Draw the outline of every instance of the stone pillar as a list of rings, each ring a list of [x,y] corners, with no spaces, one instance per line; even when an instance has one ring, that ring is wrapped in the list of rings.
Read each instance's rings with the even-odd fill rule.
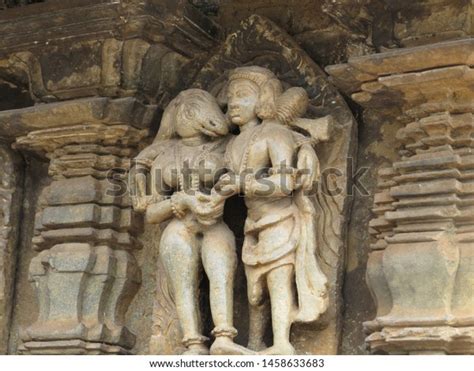
[[[398,161],[379,171],[378,193],[374,196],[374,218],[369,225],[374,240],[367,268],[367,281],[377,305],[377,314],[375,320],[364,323],[368,335],[366,340],[371,350],[377,352],[412,354],[428,353],[469,354],[474,353],[474,163],[474,69],[474,39],[466,39],[398,50],[349,60],[348,64],[328,67],[327,71],[333,76],[335,82],[359,104],[382,117],[398,112],[391,120],[404,124],[396,135],[400,145]]]
[[[112,100],[105,98],[92,98],[43,105],[5,113],[4,119],[12,123],[18,134],[15,145],[19,149],[42,154],[50,160],[49,173],[53,182],[42,192],[37,210],[33,245],[38,254],[30,263],[29,277],[37,292],[39,315],[35,323],[21,329],[20,336],[23,342],[19,352],[31,354],[128,354],[134,345],[135,337],[124,325],[124,316],[140,284],[140,271],[132,252],[140,247],[135,238],[142,224],[132,210],[126,187],[126,173],[139,143],[149,133],[145,128],[151,121],[155,108],[143,106],[131,98]]]
[[[10,323],[12,309],[14,282],[15,278],[17,255],[17,247],[19,231],[21,210],[22,204],[23,172],[20,159],[7,146],[0,143],[0,355],[7,353]]]

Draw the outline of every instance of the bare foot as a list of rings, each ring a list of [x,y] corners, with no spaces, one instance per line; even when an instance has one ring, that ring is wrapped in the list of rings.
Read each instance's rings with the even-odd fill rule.
[[[293,355],[297,354],[293,346],[288,342],[289,343],[277,344],[276,344],[264,350],[259,352],[258,354],[265,355]]]
[[[209,350],[205,345],[201,344],[191,344],[193,345],[189,345],[188,349],[182,354],[184,355],[209,355]]]
[[[222,336],[218,336],[215,340],[210,349],[210,354],[213,355],[253,355],[257,353],[240,345],[234,343],[232,339],[228,337]]]

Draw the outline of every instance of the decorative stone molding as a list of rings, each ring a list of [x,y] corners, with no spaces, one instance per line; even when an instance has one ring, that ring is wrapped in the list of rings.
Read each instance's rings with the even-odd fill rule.
[[[29,90],[33,100],[37,102],[50,102],[98,95],[110,97],[134,96],[143,101],[157,103],[163,107],[181,90],[183,85],[189,85],[195,73],[208,58],[210,50],[217,45],[218,26],[186,0],[164,2],[155,0],[122,0],[118,1],[106,0],[49,0],[32,6],[5,10],[0,13],[0,78]]]
[[[348,64],[328,67],[327,71],[333,76],[335,83],[363,107],[387,116],[398,112],[392,119],[405,124],[396,134],[400,145],[399,160],[379,172],[378,192],[374,198],[374,217],[369,226],[374,239],[367,269],[367,280],[377,305],[377,317],[364,324],[368,333],[367,342],[373,352],[406,353],[442,353],[457,354],[474,353],[474,263],[472,247],[474,226],[472,176],[473,161],[472,151],[474,123],[473,59],[474,51],[474,40],[466,39],[401,50],[349,60]]]
[[[138,288],[140,281],[140,271],[133,255],[133,250],[141,247],[135,238],[141,227],[140,221],[131,209],[124,178],[140,141],[148,135],[148,127],[154,116],[157,107],[141,105],[132,98],[113,100],[105,98],[91,98],[0,112],[0,127],[7,130],[3,135],[16,135],[15,148],[43,155],[50,160],[49,173],[53,181],[41,194],[36,216],[33,247],[39,254],[31,260],[29,276],[37,292],[39,315],[36,322],[21,329],[20,336],[23,342],[19,352],[31,354],[127,354],[133,346],[135,337],[124,325],[125,313]]]
[[[17,246],[20,221],[22,189],[22,171],[19,158],[9,149],[4,145],[0,144],[0,354],[6,354],[8,344],[13,295],[14,282],[15,278],[17,254]]]

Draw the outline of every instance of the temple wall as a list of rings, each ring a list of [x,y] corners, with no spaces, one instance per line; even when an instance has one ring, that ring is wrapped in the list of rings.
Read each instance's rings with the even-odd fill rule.
[[[372,0],[236,1],[201,0],[41,1],[0,1],[0,165],[0,354],[171,354],[182,353],[181,332],[167,278],[158,256],[161,227],[144,224],[143,216],[133,211],[130,195],[121,188],[127,184],[131,160],[154,139],[165,107],[181,91],[194,86],[218,94],[230,69],[253,64],[270,68],[286,86],[301,86],[309,93],[311,119],[331,114],[336,119],[338,136],[317,148],[324,164],[339,168],[344,174],[339,180],[348,193],[334,201],[334,246],[338,257],[323,269],[331,281],[330,309],[319,325],[293,327],[292,340],[300,354],[443,353],[474,353],[474,339],[468,296],[457,292],[473,288],[470,187],[459,186],[439,202],[450,207],[446,214],[417,214],[419,206],[408,205],[416,193],[394,197],[390,187],[403,186],[405,181],[424,185],[417,174],[432,171],[442,179],[445,170],[460,171],[451,178],[469,184],[470,158],[473,97],[472,93],[473,3],[467,0],[397,1]],[[408,299],[394,287],[411,245],[428,257],[437,256],[433,266],[453,281],[454,293],[445,289],[453,308],[433,313]],[[244,267],[239,261],[236,278],[234,317],[238,319],[236,342],[245,346],[248,340],[248,313]],[[231,199],[223,216],[235,235],[240,255],[246,210],[241,199]],[[415,161],[422,152],[436,153],[450,146],[455,160],[434,166],[423,156],[412,175],[403,162]],[[205,278],[200,284],[204,331],[211,332],[212,324],[208,295],[209,285]],[[434,217],[446,235],[435,236],[428,225]],[[409,234],[407,224],[421,225],[415,232],[427,237],[422,242]],[[399,297],[400,312],[389,314],[390,300]],[[440,127],[449,127],[452,132],[433,139]],[[411,310],[418,322],[408,323],[403,314]],[[376,284],[381,276],[387,277],[389,290]],[[435,208],[438,204],[429,197],[420,201]],[[431,335],[443,340],[433,343],[426,339]],[[416,295],[428,295],[421,284]],[[405,207],[414,214],[401,217]],[[426,90],[410,85],[411,78]],[[415,328],[427,329],[432,333],[416,332]]]

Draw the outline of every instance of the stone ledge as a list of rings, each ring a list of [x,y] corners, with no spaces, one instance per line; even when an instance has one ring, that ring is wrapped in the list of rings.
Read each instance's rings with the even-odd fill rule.
[[[111,125],[124,124],[140,129],[149,127],[155,118],[157,107],[153,105],[145,105],[130,97],[125,98],[113,99],[98,97],[92,98],[85,98],[69,101],[36,105],[31,107],[0,112],[0,137],[11,140],[18,137],[26,135],[34,131],[48,129],[69,127],[86,123],[98,123],[106,125]]]

